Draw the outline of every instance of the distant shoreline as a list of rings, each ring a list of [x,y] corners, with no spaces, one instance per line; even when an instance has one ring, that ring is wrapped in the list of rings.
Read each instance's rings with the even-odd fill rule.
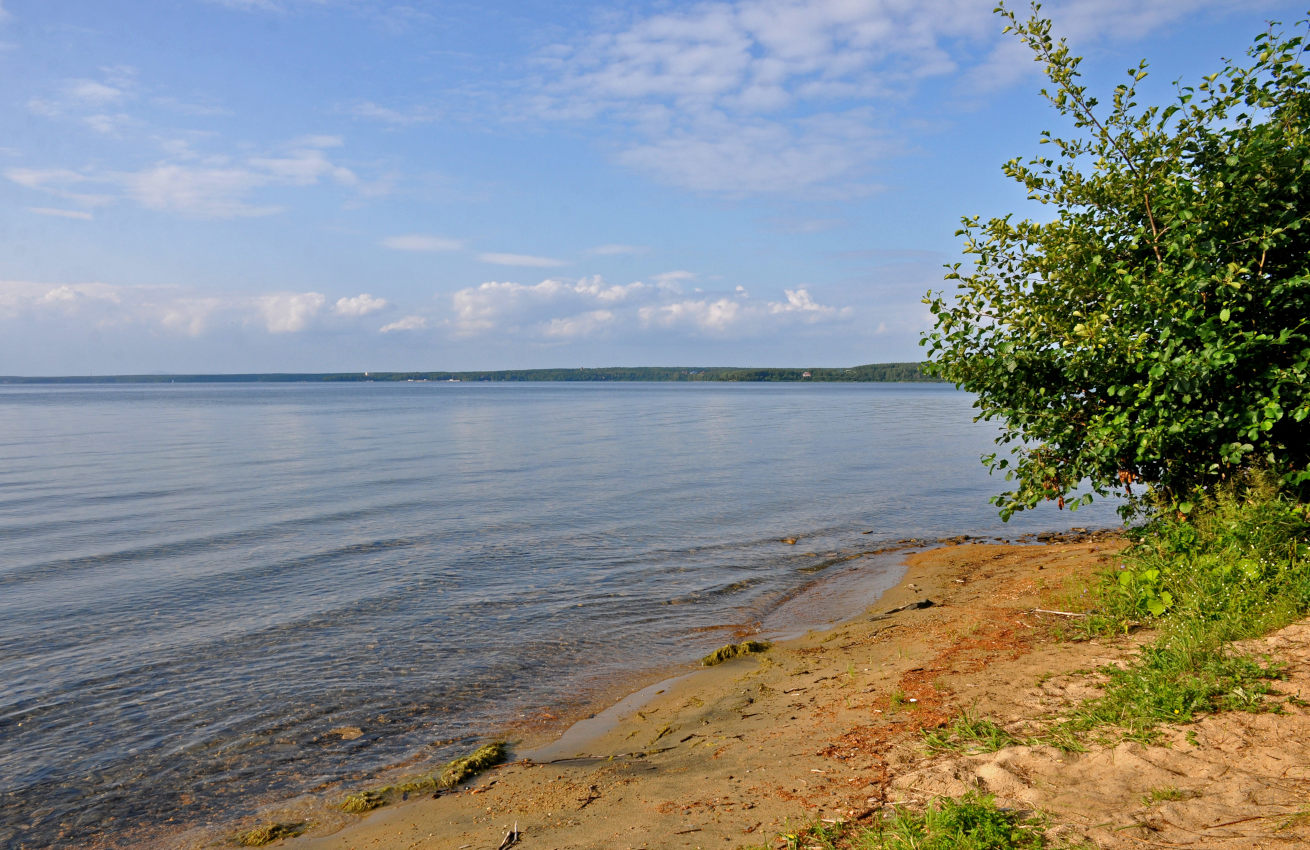
[[[54,376],[0,376],[0,384],[120,384],[195,383],[441,382],[818,382],[941,383],[940,379],[927,376],[921,362],[892,362],[833,368],[654,367],[615,367],[560,369],[555,368],[477,371],[433,371],[320,373],[166,374]]]

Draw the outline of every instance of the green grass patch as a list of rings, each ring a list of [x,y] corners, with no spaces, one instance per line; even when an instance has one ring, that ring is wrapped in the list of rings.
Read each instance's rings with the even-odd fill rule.
[[[840,821],[830,822],[818,821],[798,830],[785,832],[778,839],[787,850],[807,850],[814,847],[823,850],[960,850],[1039,850],[1048,846],[1045,836],[1046,822],[1039,816],[998,808],[992,796],[969,791],[961,799],[938,798],[922,809],[896,808],[886,817],[867,828]]]
[[[924,743],[929,753],[955,752],[965,754],[991,753],[1006,747],[1024,742],[1008,733],[993,721],[971,716],[967,711],[948,724],[938,728],[923,730]]]
[[[943,798],[936,800],[920,811],[899,808],[889,817],[872,829],[865,830],[852,842],[852,846],[864,850],[1038,850],[1047,846],[1044,821],[1040,817],[998,808],[992,796],[970,792],[958,800]]]
[[[414,793],[429,793],[451,789],[467,781],[480,773],[505,761],[508,754],[506,743],[497,741],[486,744],[469,754],[451,761],[440,771],[392,785],[358,791],[348,795],[341,804],[342,811],[362,814]]]
[[[1283,676],[1282,666],[1233,651],[1232,642],[1265,634],[1310,614],[1310,527],[1305,506],[1283,496],[1268,476],[1256,474],[1207,496],[1197,496],[1186,514],[1175,509],[1159,510],[1152,521],[1134,533],[1133,544],[1098,586],[1095,610],[1080,625],[1088,636],[1122,633],[1142,624],[1157,628],[1157,637],[1127,668],[1106,668],[1104,695],[1080,706],[1063,731],[1076,733],[1104,725],[1120,726],[1128,736],[1149,739],[1160,723],[1190,721],[1203,714],[1229,710],[1279,711],[1282,703],[1272,682]]]
[[[718,649],[701,659],[701,665],[706,666],[713,666],[737,657],[745,655],[766,652],[771,646],[770,642],[763,641],[746,641],[738,644],[729,644]]]
[[[1190,799],[1196,795],[1192,792],[1180,789],[1175,786],[1162,786],[1149,790],[1142,798],[1143,805],[1150,806],[1164,802],[1175,802]]]

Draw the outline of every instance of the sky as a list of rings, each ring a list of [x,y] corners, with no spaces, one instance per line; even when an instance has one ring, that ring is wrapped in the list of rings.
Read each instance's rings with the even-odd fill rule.
[[[539,0],[0,0],[0,375],[451,370],[628,365],[838,366],[921,359],[918,338],[932,323],[921,299],[961,257],[956,230],[963,215],[1042,215],[1000,171],[1006,159],[1037,154],[1040,131],[1068,129],[1041,96],[1039,68],[984,0],[738,0],[550,3]],[[1278,0],[1059,0],[1043,7],[1084,63],[1085,83],[1107,94],[1142,57],[1151,62],[1142,100],[1166,102],[1176,80],[1194,82],[1241,54],[1269,20],[1299,22],[1305,10]]]

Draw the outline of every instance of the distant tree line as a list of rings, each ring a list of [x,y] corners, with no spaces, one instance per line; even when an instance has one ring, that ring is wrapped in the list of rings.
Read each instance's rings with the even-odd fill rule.
[[[18,384],[131,383],[358,382],[450,381],[471,382],[716,382],[935,382],[941,380],[926,375],[920,362],[895,362],[863,365],[845,368],[637,367],[620,367],[447,372],[284,373],[30,377],[0,377],[0,383]]]

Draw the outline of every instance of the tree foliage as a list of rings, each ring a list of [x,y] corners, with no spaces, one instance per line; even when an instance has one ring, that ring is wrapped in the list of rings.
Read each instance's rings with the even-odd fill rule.
[[[1310,160],[1310,91],[1304,57],[1306,23],[1286,32],[1276,26],[1256,37],[1245,61],[1229,63],[1194,86],[1177,86],[1176,101],[1163,107],[1138,103],[1137,88],[1149,69],[1143,60],[1103,105],[1081,83],[1079,63],[1035,5],[1026,21],[1002,6],[996,9],[1044,67],[1050,85],[1042,92],[1073,128],[1069,139],[1043,132],[1050,154],[1006,163],[1003,171],[1026,188],[1030,199],[1054,209],[1049,221],[965,218],[960,232],[970,264],[950,267],[956,291],[928,293],[935,326],[921,341],[930,350],[931,371],[976,394],[980,418],[1001,420],[1000,451],[983,459],[993,471],[1004,470],[1013,488],[993,499],[1004,517],[1052,498],[1078,506],[1117,489],[1140,497],[1138,482],[1187,511],[1189,494],[1250,466],[1267,466],[1295,488],[1310,482],[1310,395],[1306,380],[1310,365]]]

